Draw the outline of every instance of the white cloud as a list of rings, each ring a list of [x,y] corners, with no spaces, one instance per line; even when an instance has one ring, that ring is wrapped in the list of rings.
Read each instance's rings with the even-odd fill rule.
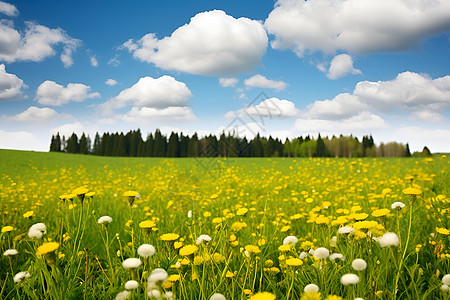
[[[306,114],[309,118],[326,119],[338,119],[347,118],[369,108],[367,104],[361,102],[357,96],[346,93],[343,93],[338,95],[331,100],[316,101],[308,106],[309,110]]]
[[[423,0],[414,1],[404,0],[327,0],[315,1],[279,0],[265,22],[266,27],[269,33],[275,35],[275,39],[271,44],[274,49],[291,49],[301,58],[307,50],[308,52],[321,51],[328,53],[333,53],[338,50],[342,50],[358,54],[362,54],[380,51],[395,51],[413,46],[418,43],[425,37],[437,34],[448,30],[450,26],[450,2],[446,0],[427,1]]]
[[[237,137],[242,138],[246,137],[248,139],[253,139],[259,132],[261,136],[261,133],[265,132],[265,130],[264,125],[258,122],[252,122],[246,123],[244,124],[240,122],[239,122],[234,123],[229,125],[230,126],[224,127],[225,126],[219,127],[215,132],[211,133],[217,136],[221,135],[223,133],[231,135]]]
[[[35,150],[44,151],[48,149],[48,141],[43,141],[42,139],[38,138],[33,134],[29,132],[23,131],[15,131],[15,132],[0,130],[0,149],[28,150]]]
[[[446,119],[439,113],[427,110],[421,110],[419,111],[413,112],[411,116],[413,120],[419,120],[434,123],[438,123],[443,121]]]
[[[70,137],[74,132],[79,137],[84,133],[90,136],[90,137],[94,137],[96,132],[97,132],[101,131],[96,127],[91,124],[82,124],[81,122],[77,121],[78,122],[64,124],[60,126],[50,129],[50,134],[56,134],[59,132],[61,136]]]
[[[318,132],[325,134],[323,135],[344,134],[348,135],[353,134],[365,134],[388,127],[385,121],[380,116],[367,112],[363,112],[345,119],[337,120],[311,119],[300,119],[296,120],[295,125],[296,129],[303,134],[314,134]]]
[[[193,74],[204,75],[214,75],[231,74],[250,70],[255,66],[261,64],[261,59],[266,50],[268,41],[266,31],[260,22],[243,17],[236,19],[219,10],[215,10],[199,13],[190,19],[190,23],[182,26],[173,32],[171,36],[158,40],[154,33],[149,33],[137,41],[130,39],[122,46],[132,52],[134,57],[144,62],[153,63],[161,69],[182,71]]]
[[[286,82],[280,81],[270,80],[263,76],[259,74],[257,74],[245,80],[244,83],[247,87],[257,87],[261,88],[274,89],[278,91],[284,90],[287,86]]]
[[[98,62],[95,55],[91,55],[93,56],[90,56],[90,62],[92,66],[97,67],[98,67]]]
[[[403,109],[421,109],[425,108],[433,110],[439,109],[450,106],[450,76],[445,76],[440,78],[434,79],[425,74],[419,74],[412,72],[404,72],[399,74],[394,80],[373,82],[367,81],[362,81],[357,84],[353,94],[358,96],[364,102],[379,109],[390,110],[394,108]]]
[[[353,66],[353,62],[352,57],[346,54],[341,54],[336,56],[332,59],[330,67],[327,74],[327,78],[335,80],[345,76],[351,73],[352,74],[362,74],[362,73],[359,69],[355,69]]]
[[[149,107],[140,107],[142,108],[133,107],[130,111],[123,116],[124,120],[129,122],[141,124],[141,123],[168,122],[188,121],[195,120],[195,117],[191,108],[187,107],[168,107],[160,109]]]
[[[28,109],[14,116],[8,117],[7,118],[7,119],[15,121],[23,122],[36,123],[46,123],[50,121],[55,119],[58,115],[58,113],[54,110],[50,108],[45,107],[43,108],[39,108],[34,106],[30,106]]]
[[[108,61],[108,65],[112,65],[112,66],[116,67],[120,65],[119,56],[117,53],[115,56]]]
[[[8,16],[13,17],[18,15],[19,13],[18,9],[13,5],[12,4],[1,1],[0,2],[0,13],[2,13]]]
[[[193,95],[187,87],[185,83],[177,81],[173,77],[165,75],[156,79],[147,76],[139,79],[139,81],[131,87],[120,92],[119,95],[103,104],[102,108],[109,111],[131,105],[139,107],[163,108],[172,107],[182,107],[187,105],[189,98]]]
[[[22,89],[26,87],[22,80],[15,75],[6,72],[5,64],[0,64],[0,102],[5,101],[16,99],[23,96]]]
[[[55,55],[55,48],[58,44],[63,46],[63,50],[60,58],[65,67],[70,67],[73,63],[72,54],[81,43],[81,41],[70,37],[62,28],[53,29],[31,22],[25,22],[26,26],[25,32],[21,33],[14,28],[12,22],[7,20],[0,20],[0,59],[9,63],[17,61],[32,61],[39,62],[47,57]]]
[[[239,79],[232,77],[230,78],[219,78],[219,82],[220,86],[225,87],[233,87],[238,83]]]
[[[252,105],[242,109],[235,111],[226,112],[225,116],[226,118],[245,117],[245,116],[250,117],[281,118],[285,118],[294,117],[298,115],[300,111],[296,108],[294,103],[290,101],[286,100],[281,100],[277,98],[270,98],[261,102],[256,105]]]
[[[110,86],[113,86],[117,84],[118,82],[116,80],[112,79],[108,79],[105,81],[105,85],[106,84]]]
[[[422,151],[423,147],[427,146],[431,152],[449,152],[450,146],[450,131],[448,128],[444,129],[439,128],[433,129],[427,129],[416,126],[408,126],[406,127],[402,127],[397,130],[392,134],[391,139],[401,142],[405,143],[409,143],[410,149],[413,151]]]
[[[40,85],[37,90],[36,97],[37,101],[41,104],[45,105],[60,106],[68,103],[72,101],[75,102],[81,102],[87,99],[96,98],[101,96],[98,92],[90,93],[91,88],[86,85],[78,83],[70,83],[65,87],[56,83],[52,81],[47,80]]]

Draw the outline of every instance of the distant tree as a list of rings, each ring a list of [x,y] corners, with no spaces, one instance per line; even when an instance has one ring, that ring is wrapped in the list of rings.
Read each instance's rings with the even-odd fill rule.
[[[80,139],[79,144],[79,148],[78,153],[83,154],[88,154],[89,151],[88,146],[88,142],[86,137],[84,133],[83,133]]]
[[[166,153],[166,146],[167,142],[166,141],[166,137],[162,135],[159,129],[156,129],[154,137],[153,156],[156,157],[164,157]]]
[[[411,151],[410,153],[409,143],[406,144],[405,157],[411,157]]]
[[[432,156],[431,152],[427,146],[425,146],[422,151],[423,156],[429,157]]]
[[[168,144],[167,145],[167,149],[166,156],[169,157],[179,157],[179,138],[177,133],[173,132],[172,132],[169,138]]]
[[[100,137],[98,132],[97,131],[94,140],[94,142],[92,150],[92,154],[97,155],[101,155],[100,152],[101,142]]]
[[[78,138],[76,134],[74,132],[71,136],[67,141],[67,153],[79,153],[79,147]]]
[[[316,151],[316,156],[320,157],[324,157],[328,156],[327,154],[327,150],[326,146],[319,133],[318,138],[316,142],[316,146],[315,153]]]
[[[199,155],[199,142],[197,133],[193,133],[195,134],[189,139],[187,149],[187,156],[190,157],[198,157]]]

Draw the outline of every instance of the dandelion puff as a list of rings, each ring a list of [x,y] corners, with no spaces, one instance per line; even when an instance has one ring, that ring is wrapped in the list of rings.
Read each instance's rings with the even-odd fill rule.
[[[306,293],[311,293],[309,292],[316,293],[319,291],[319,287],[315,284],[307,284],[309,285],[305,286],[304,291]]]
[[[397,247],[399,244],[399,240],[398,236],[394,233],[390,232],[387,232],[382,236],[378,238],[376,238],[376,241],[379,243],[380,247],[388,247],[393,246]]]
[[[367,267],[367,263],[362,259],[354,259],[352,263],[352,268],[357,271],[361,271],[366,269]]]
[[[131,293],[127,291],[123,291],[117,294],[115,299],[118,300],[124,300],[129,298],[130,294]]]
[[[165,294],[164,292],[163,298],[170,299],[174,298],[173,297],[173,293],[169,291],[168,290]]]
[[[133,290],[137,288],[138,288],[139,284],[137,281],[133,280],[130,280],[125,283],[125,289],[128,290]]]
[[[113,219],[111,217],[107,216],[103,216],[98,219],[98,224],[107,225],[112,222]]]
[[[440,288],[442,291],[447,292],[449,290],[449,286],[447,284],[443,284]]]
[[[342,227],[338,229],[338,233],[342,235],[347,234],[349,234],[355,231],[354,230],[352,227],[345,226],[343,227]]]
[[[34,229],[29,228],[31,229],[28,232],[28,234],[29,238],[34,239],[41,239],[43,235],[43,233],[41,231]]]
[[[307,252],[311,255],[314,255],[315,250],[311,249]]]
[[[358,283],[359,281],[359,277],[355,274],[346,274],[341,277],[341,283],[346,286],[350,285],[354,285]]]
[[[189,218],[193,217],[192,216],[192,212],[193,211],[189,210],[187,216]]]
[[[395,202],[391,205],[391,209],[396,210],[400,210],[405,207],[405,204],[401,202]]]
[[[138,247],[137,252],[139,255],[145,258],[150,257],[154,255],[156,251],[155,247],[149,244],[142,244],[142,245]]]
[[[342,261],[345,261],[345,256],[343,254],[339,253],[334,253],[330,255],[329,258],[331,261],[335,262],[337,258],[338,259]]]
[[[13,256],[18,254],[18,251],[15,249],[10,249],[6,250],[3,254],[5,256]]]
[[[133,269],[138,268],[140,267],[142,263],[140,259],[136,258],[129,258],[125,260],[124,260],[122,264],[125,269]]]
[[[151,283],[158,285],[160,285],[168,278],[168,274],[167,271],[161,268],[158,268],[154,269],[148,278],[149,285]]]
[[[303,260],[303,259],[307,257],[307,253],[305,252],[301,252],[299,256],[299,258]]]
[[[210,299],[211,300],[226,300],[225,296],[219,293],[216,293],[212,295]]]
[[[202,234],[204,235],[201,235],[197,238],[196,243],[196,244],[200,244],[204,242],[208,242],[211,241],[212,238],[208,235]]]
[[[37,223],[33,225],[30,227],[30,231],[32,229],[38,230],[42,232],[44,235],[47,231],[46,230],[46,225],[43,223]]]
[[[337,244],[337,236],[333,236],[330,241],[330,246],[336,246]]]
[[[327,258],[329,255],[329,250],[323,247],[320,247],[314,250],[314,257],[317,258],[321,259],[322,258]]]
[[[18,272],[14,277],[14,281],[15,283],[19,283],[21,281],[25,278],[27,278],[31,276],[28,272],[24,271],[20,272]]]
[[[150,298],[154,298],[159,299],[161,296],[160,292],[158,290],[154,289],[150,290],[149,290],[147,294]]]
[[[449,285],[450,285],[450,274],[447,274],[443,276],[442,281],[444,284]]]
[[[287,236],[283,241],[283,245],[290,245],[288,244],[294,245],[298,242],[298,238],[294,236]]]

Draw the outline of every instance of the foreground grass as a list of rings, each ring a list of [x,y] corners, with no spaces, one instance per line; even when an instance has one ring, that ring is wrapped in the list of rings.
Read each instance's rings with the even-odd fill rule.
[[[136,280],[139,286],[131,291],[129,297],[143,298],[153,291],[178,299],[209,299],[215,293],[221,293],[228,299],[244,299],[264,290],[281,299],[324,299],[333,295],[347,299],[358,297],[366,299],[448,299],[448,293],[442,290],[442,277],[449,272],[449,162],[447,158],[419,159],[299,159],[277,158],[202,159],[120,158],[0,150],[0,187],[1,225],[0,250],[17,249],[17,255],[3,255],[0,261],[1,298],[60,299],[110,299],[122,292],[127,281]],[[399,239],[399,245],[382,247],[375,239],[387,232],[395,233]],[[171,276],[167,279],[149,286],[148,277],[155,268],[163,268]],[[29,237],[29,227],[40,222],[46,224],[46,233],[39,239]],[[143,244],[152,244],[156,249],[155,255],[145,258],[140,256],[136,250]],[[326,248],[330,254],[341,253],[346,260],[321,258],[316,248]],[[135,269],[125,269],[122,264],[125,259],[141,258],[143,265]],[[356,285],[342,285],[341,276],[352,272],[360,279]],[[39,255],[36,248],[47,242],[57,242],[58,248]],[[71,195],[72,191],[82,186],[95,193],[92,197]],[[368,264],[364,270],[355,270],[351,263],[359,257]],[[308,283],[317,285],[321,294],[303,292]],[[31,275],[15,284],[13,277],[22,271]],[[287,236],[295,236],[297,243],[280,247]],[[107,225],[98,225],[100,216],[110,216],[113,221]],[[409,186],[421,191],[420,195],[408,195],[403,192]],[[173,241],[160,240],[167,232],[179,236]],[[180,252],[180,247],[194,245],[192,254]],[[338,228],[353,227],[351,234],[338,234]],[[138,191],[140,198],[123,196],[125,191]],[[402,202],[406,207],[396,210],[390,208],[393,202]],[[202,235],[210,236],[212,240],[197,244],[197,238]]]

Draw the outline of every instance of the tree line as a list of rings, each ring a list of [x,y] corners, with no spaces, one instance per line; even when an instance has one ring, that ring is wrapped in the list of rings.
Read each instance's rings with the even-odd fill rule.
[[[407,157],[411,156],[409,145],[395,142],[375,144],[372,135],[364,136],[361,141],[356,137],[339,135],[339,137],[334,136],[330,138],[326,137],[322,138],[320,133],[316,139],[310,136],[287,139],[284,142],[278,138],[257,136],[250,140],[223,133],[219,137],[211,134],[200,138],[197,133],[190,136],[173,132],[167,137],[158,130],[148,135],[144,141],[140,129],[130,131],[125,134],[123,132],[96,134],[93,143],[90,137],[83,133],[80,138],[74,133],[69,137],[62,136],[58,133],[52,137],[49,151],[106,156],[139,157],[275,157]],[[412,156],[427,156],[431,154],[426,146],[423,151],[415,153]]]

